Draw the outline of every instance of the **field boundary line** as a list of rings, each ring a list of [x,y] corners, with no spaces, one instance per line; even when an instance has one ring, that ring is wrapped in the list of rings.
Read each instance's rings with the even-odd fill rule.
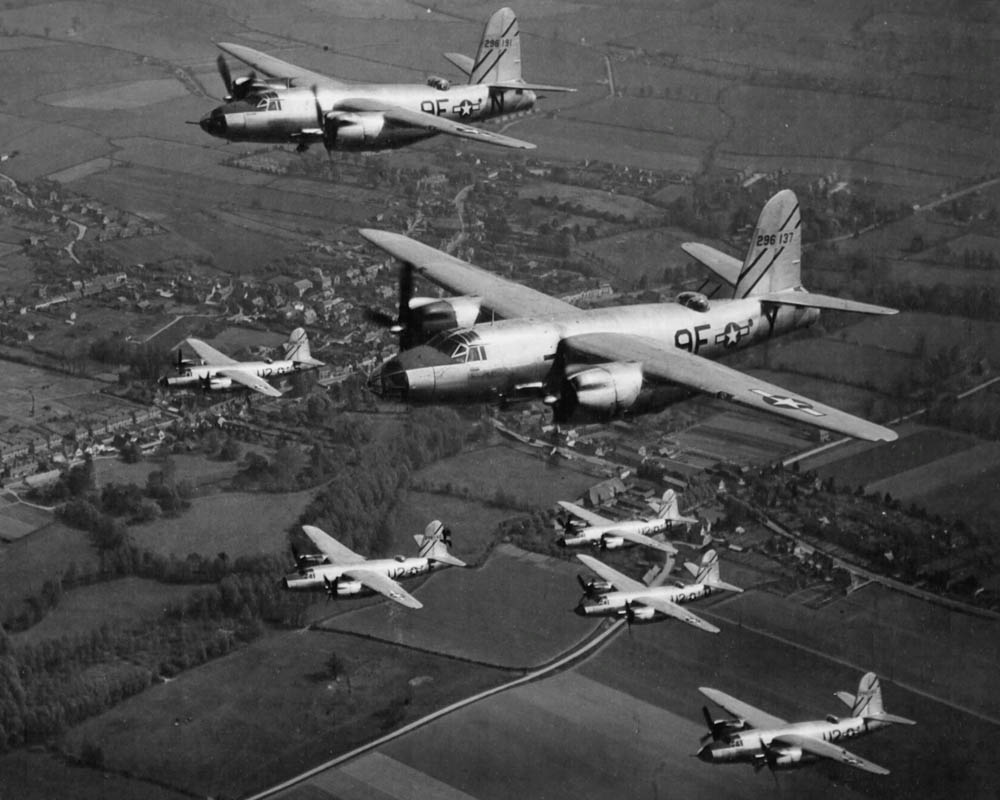
[[[396,739],[477,702],[546,676],[578,660],[598,648],[620,631],[625,624],[625,620],[618,620],[566,654],[552,662],[521,677],[450,704],[383,736],[261,792],[249,796],[244,800],[262,800],[306,781],[325,771],[378,748]]]

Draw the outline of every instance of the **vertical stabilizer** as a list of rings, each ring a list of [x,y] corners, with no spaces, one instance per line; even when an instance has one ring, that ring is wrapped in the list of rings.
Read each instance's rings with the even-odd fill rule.
[[[423,534],[413,536],[419,547],[419,556],[441,563],[456,566],[467,566],[464,562],[450,554],[449,547],[451,541],[450,530],[438,520],[434,520],[426,526]]]
[[[660,508],[656,516],[661,519],[678,519],[680,515],[679,512],[679,505],[675,490],[669,489],[664,492],[662,498]]]
[[[801,218],[799,204],[795,193],[786,189],[777,193],[767,202],[760,214],[751,244],[739,274],[733,295],[738,298],[778,292],[800,286],[801,246]]]
[[[718,583],[720,576],[719,557],[714,549],[705,552],[702,557],[701,563],[695,575],[696,582],[700,583],[713,584]]]
[[[297,328],[292,331],[284,348],[284,357],[286,360],[317,366],[323,363],[311,357],[311,352],[307,334],[304,328]]]
[[[496,84],[522,81],[519,28],[516,16],[511,9],[505,7],[494,13],[486,24],[479,48],[473,63],[469,79],[469,84]]]
[[[851,711],[853,717],[862,717],[879,716],[884,714],[884,710],[880,682],[878,678],[874,672],[868,672],[861,678]]]

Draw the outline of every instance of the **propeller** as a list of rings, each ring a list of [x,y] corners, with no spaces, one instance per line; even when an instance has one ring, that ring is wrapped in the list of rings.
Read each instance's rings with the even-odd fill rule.
[[[229,69],[228,64],[222,54],[217,55],[216,63],[217,69],[222,79],[227,93],[227,97],[231,97],[233,93],[233,83],[231,73]]]
[[[326,592],[328,597],[328,601],[334,599],[337,595],[339,576],[336,576],[331,580],[324,575],[323,579]]]
[[[632,605],[631,601],[627,600],[625,602],[625,615],[628,634],[631,635],[632,626],[636,619],[636,615]]]
[[[398,285],[399,302],[396,317],[380,309],[369,307],[365,309],[365,316],[368,321],[381,327],[388,328],[390,332],[398,336],[400,350],[405,350],[413,347],[416,337],[416,333],[413,329],[413,314],[410,306],[414,291],[414,270],[411,262],[401,261]]]
[[[718,734],[719,729],[716,723],[713,719],[706,705],[702,705],[702,712],[709,731],[700,737],[699,742],[702,746],[710,740],[717,741],[719,737]]]

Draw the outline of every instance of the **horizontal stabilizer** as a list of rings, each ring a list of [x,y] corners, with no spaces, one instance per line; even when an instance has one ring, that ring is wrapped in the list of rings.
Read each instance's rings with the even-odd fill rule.
[[[891,723],[907,725],[915,725],[916,722],[907,718],[891,714],[884,712],[876,714],[863,716],[866,722],[872,722]]]
[[[436,552],[429,555],[430,560],[452,566],[461,567],[467,567],[467,563],[447,552]]]
[[[720,280],[726,285],[731,288],[735,287],[742,267],[740,260],[704,244],[691,242],[681,243],[681,249],[706,267]]]
[[[297,358],[293,358],[294,363],[315,367],[325,366],[325,362],[323,362],[311,357],[301,357]]]
[[[856,697],[852,694],[848,692],[844,691],[839,691],[834,694],[836,695],[843,703],[849,707],[853,708],[856,701]]]
[[[745,591],[741,588],[732,584],[719,580],[705,580],[703,583],[711,588],[729,591],[739,593]]]
[[[540,92],[553,92],[568,93],[577,92],[576,88],[553,85],[532,83],[521,81],[508,81],[504,82],[497,82],[489,84],[490,89],[513,90],[524,90]]]
[[[470,57],[460,53],[443,53],[445,58],[467,76],[471,75],[474,67],[474,60]]]
[[[842,311],[865,314],[888,315],[898,314],[897,309],[820,294],[802,291],[791,291],[766,294],[756,296],[760,301],[785,305]]]

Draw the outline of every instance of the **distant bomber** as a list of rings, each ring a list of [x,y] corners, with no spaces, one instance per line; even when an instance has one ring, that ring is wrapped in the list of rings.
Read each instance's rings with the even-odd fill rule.
[[[878,775],[889,775],[889,770],[866,760],[841,747],[840,743],[848,739],[861,736],[892,724],[914,725],[914,721],[884,711],[880,682],[874,673],[869,672],[861,678],[857,695],[837,691],[836,696],[851,709],[849,718],[841,718],[831,715],[822,720],[794,723],[787,722],[715,689],[703,687],[698,691],[738,718],[726,720],[713,720],[707,706],[702,709],[709,731],[701,741],[712,740],[703,745],[696,756],[703,761],[712,764],[749,763],[757,770],[766,766],[772,770],[796,768],[821,759],[828,759]]]
[[[317,142],[329,150],[375,151],[395,148],[441,134],[512,148],[532,149],[535,145],[470,125],[534,107],[537,91],[570,92],[573,88],[527,83],[522,79],[518,22],[512,10],[503,7],[487,23],[476,58],[450,52],[444,56],[468,76],[468,84],[452,85],[444,78],[432,77],[425,84],[386,84],[350,83],[315,73],[242,45],[219,43],[220,49],[252,67],[254,72],[234,80],[222,54],[217,63],[227,91],[226,102],[201,119],[200,125],[206,133],[230,141],[297,144],[300,151]]]
[[[663,405],[662,390],[698,391],[842,434],[869,440],[895,441],[897,434],[893,431],[721,364],[714,359],[814,323],[823,309],[870,314],[895,314],[895,309],[809,292],[800,279],[801,219],[798,199],[791,190],[783,190],[771,198],[761,212],[747,254],[742,261],[701,244],[688,244],[683,247],[712,271],[711,287],[680,293],[675,302],[584,309],[514,282],[397,233],[365,228],[360,235],[402,262],[398,316],[392,328],[400,333],[400,353],[384,362],[371,378],[372,389],[383,396],[414,403],[512,402],[539,398],[552,407],[557,424],[576,418],[606,419]],[[421,275],[455,295],[448,298],[413,297],[414,274]]]
[[[318,528],[308,525],[303,525],[303,530],[319,551],[318,555],[303,555],[295,553],[297,571],[284,577],[285,588],[293,590],[323,588],[331,599],[352,595],[379,593],[409,608],[419,609],[423,605],[399,585],[397,579],[415,577],[445,566],[467,566],[449,552],[450,534],[440,521],[435,520],[428,524],[423,533],[413,536],[419,547],[418,556],[368,560],[346,547]]]
[[[200,388],[210,391],[225,390],[242,387],[273,397],[280,397],[282,393],[265,380],[321,366],[323,362],[312,358],[307,335],[303,328],[296,328],[290,335],[284,347],[283,359],[262,361],[240,362],[221,353],[199,339],[189,338],[185,340],[201,359],[200,363],[184,359],[178,349],[175,374],[164,376],[159,381],[162,386],[173,388]]]
[[[667,489],[656,506],[657,514],[650,518],[623,520],[611,520],[568,501],[559,501],[559,505],[576,519],[568,519],[562,536],[557,539],[557,545],[564,547],[592,546],[603,550],[616,549],[631,544],[639,544],[674,554],[678,551],[669,543],[652,537],[662,534],[679,524],[695,524],[697,519],[680,515],[676,493],[671,489]],[[576,520],[581,520],[586,524],[578,525]]]

